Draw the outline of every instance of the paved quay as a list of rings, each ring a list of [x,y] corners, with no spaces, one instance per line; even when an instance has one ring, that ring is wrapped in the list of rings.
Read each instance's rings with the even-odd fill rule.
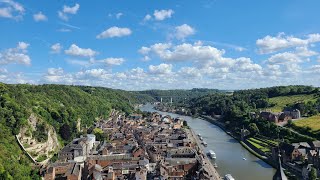
[[[197,152],[199,160],[203,168],[203,170],[207,173],[203,173],[207,176],[204,178],[208,179],[213,180],[222,180],[222,179],[216,169],[213,165],[210,160],[207,156],[204,148],[200,140],[196,134],[192,129],[188,129],[187,132],[188,136],[196,142],[197,146]]]

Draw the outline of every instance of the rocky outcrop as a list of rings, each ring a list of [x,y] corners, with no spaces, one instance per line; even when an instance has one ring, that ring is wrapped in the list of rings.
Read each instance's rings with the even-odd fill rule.
[[[24,147],[25,150],[36,160],[41,159],[40,165],[41,164],[46,164],[48,161],[59,148],[60,147],[56,132],[55,131],[53,127],[49,125],[44,122],[34,114],[31,114],[29,118],[28,119],[28,125],[20,130],[20,132],[17,136]],[[45,124],[45,128],[47,135],[47,140],[43,142],[38,142],[34,136],[33,138],[34,131],[38,131],[37,126],[38,123],[43,123]]]

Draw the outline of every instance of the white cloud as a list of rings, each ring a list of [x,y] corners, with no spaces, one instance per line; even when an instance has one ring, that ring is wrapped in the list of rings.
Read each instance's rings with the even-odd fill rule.
[[[309,57],[313,56],[318,55],[318,53],[314,51],[310,50],[305,46],[303,47],[297,47],[296,50],[296,54],[299,56],[305,57]]]
[[[102,63],[103,63],[110,66],[116,65],[120,65],[124,63],[122,62],[126,61],[122,58],[107,58],[105,59],[96,61]]]
[[[179,71],[179,72],[182,76],[191,77],[200,77],[201,75],[201,74],[200,70],[194,67],[182,67]]]
[[[313,73],[320,73],[320,65],[315,65],[311,66],[310,70],[311,69]]]
[[[129,36],[132,32],[129,28],[122,28],[114,26],[104,31],[95,37],[98,39],[110,38],[117,37]]]
[[[148,56],[144,56],[142,59],[142,61],[146,62],[151,60],[152,59]]]
[[[18,20],[22,19],[22,15],[23,16],[25,11],[24,7],[20,4],[12,0],[2,0],[1,2],[0,0],[0,5],[2,2],[3,6],[3,7],[0,8],[0,17],[6,18],[10,18],[13,19]]]
[[[164,20],[168,18],[171,18],[174,13],[175,12],[171,9],[167,9],[169,10],[155,10],[153,15],[154,15],[155,20],[160,21]]]
[[[30,45],[24,42],[19,42],[16,48],[10,48],[0,52],[0,64],[20,64],[29,65],[31,64],[31,60],[27,53],[27,48]]]
[[[73,56],[88,57],[92,57],[98,54],[99,53],[89,48],[86,49],[78,47],[76,44],[72,44],[69,48],[70,49],[65,50],[65,54],[67,54]]]
[[[148,21],[152,19],[152,16],[149,14],[148,14],[144,17],[144,21]]]
[[[172,72],[172,64],[165,64],[163,63],[157,66],[151,65],[149,67],[149,72],[153,74],[168,74]]]
[[[261,39],[258,39],[256,42],[257,45],[260,53],[264,54],[276,52],[281,50],[293,47],[306,46],[312,43],[320,42],[320,34],[311,34],[307,35],[305,39],[301,39],[293,36],[286,36],[285,33],[279,33],[279,35],[275,37],[269,36],[269,35]]]
[[[267,62],[270,64],[280,64],[295,63],[299,63],[304,61],[297,55],[291,52],[283,52],[285,53],[280,53],[273,55],[269,58]]]
[[[219,50],[214,47],[210,46],[205,46],[197,44],[199,43],[194,44],[184,43],[179,45],[173,46],[172,44],[166,43],[159,43],[152,45],[149,47],[143,47],[138,51],[145,56],[147,55],[148,56],[153,54],[166,61],[170,61],[174,62],[181,61],[192,61],[195,63],[205,63],[211,60],[220,60],[222,59],[222,55],[225,53],[224,50]]]
[[[244,72],[255,72],[262,73],[262,67],[258,64],[253,63],[251,59],[250,58],[246,58],[243,57],[235,59],[235,64],[233,65],[233,69],[237,71]]]
[[[18,42],[18,44],[17,49],[24,50],[26,50],[29,46],[29,44],[24,42]]]
[[[117,13],[116,16],[117,20],[118,19],[122,18],[120,17],[123,16],[123,13]]]
[[[59,18],[61,18],[63,20],[67,21],[69,20],[69,16],[67,16],[72,14],[73,15],[77,14],[78,10],[79,10],[80,6],[77,2],[72,8],[72,6],[68,6],[64,5],[62,10],[57,12],[59,13],[58,14]]]
[[[61,67],[57,68],[48,68],[48,72],[47,70],[48,75],[61,75],[65,72],[64,71]]]
[[[178,39],[183,40],[187,37],[191,35],[195,34],[195,29],[190,26],[186,24],[185,24],[175,27],[175,37]]]
[[[60,53],[62,48],[62,47],[60,43],[56,43],[54,44],[50,47],[51,49],[51,53]]]
[[[47,18],[41,11],[39,12],[38,13],[33,15],[33,19],[37,22],[42,21],[47,21]]]

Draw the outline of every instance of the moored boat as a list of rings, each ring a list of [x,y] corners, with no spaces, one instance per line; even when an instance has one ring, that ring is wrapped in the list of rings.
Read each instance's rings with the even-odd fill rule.
[[[206,147],[208,144],[204,141],[201,143]]]
[[[232,176],[231,174],[227,174],[224,176],[224,180],[235,180]]]
[[[216,159],[216,155],[214,151],[213,150],[209,150],[207,153],[208,157],[210,157],[212,159]]]

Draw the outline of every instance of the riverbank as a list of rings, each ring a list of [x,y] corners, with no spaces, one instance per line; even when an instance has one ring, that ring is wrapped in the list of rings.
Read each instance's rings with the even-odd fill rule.
[[[236,140],[246,149],[252,154],[258,158],[262,160],[271,166],[276,169],[277,167],[277,162],[275,162],[270,158],[266,157],[265,155],[258,152],[258,150],[254,150],[254,148],[250,148],[253,146],[250,144],[249,145],[247,141],[242,141],[240,137],[238,137],[231,132],[226,129],[224,124],[216,119],[208,116],[200,115],[201,119],[205,120],[219,127],[220,128],[227,134]]]
[[[184,114],[178,114],[174,113],[155,110],[151,104],[148,104],[142,107],[141,106],[141,111],[152,112],[156,112],[164,116],[169,115],[173,118],[181,118],[187,121],[188,124],[196,134],[201,134],[204,141],[208,143],[207,147],[203,147],[205,151],[213,150],[217,156],[216,161],[211,163],[215,163],[219,166],[217,169],[220,175],[231,174],[236,179],[242,179],[253,180],[257,179],[262,180],[268,180],[272,179],[275,173],[275,169],[265,162],[261,160],[246,149],[234,138],[227,133],[218,126],[208,121],[203,118],[189,116]],[[251,173],[246,173],[249,169]]]

